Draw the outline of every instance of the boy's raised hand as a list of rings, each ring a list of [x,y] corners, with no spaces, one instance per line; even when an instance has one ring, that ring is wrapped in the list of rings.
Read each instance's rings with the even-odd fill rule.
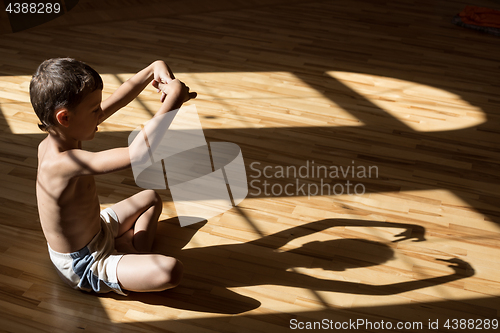
[[[175,77],[169,66],[164,62],[160,60],[154,62],[153,66],[154,70],[154,80],[158,82],[164,83],[168,83],[173,80],[175,79]]]
[[[158,83],[169,83],[176,78],[170,68],[164,61],[158,60],[153,63],[154,75],[153,81],[152,82],[153,86],[155,86],[155,82]],[[162,102],[163,102],[167,94],[163,93],[162,92],[161,101]],[[160,89],[157,88],[157,91],[160,92]]]
[[[184,83],[177,79],[173,79],[168,83],[163,83],[153,80],[152,85],[156,88],[158,92],[162,92],[161,100],[162,104],[168,96],[171,101],[173,109],[178,108],[185,102],[191,99],[196,98],[197,94],[196,92],[189,92],[190,88],[185,85]]]

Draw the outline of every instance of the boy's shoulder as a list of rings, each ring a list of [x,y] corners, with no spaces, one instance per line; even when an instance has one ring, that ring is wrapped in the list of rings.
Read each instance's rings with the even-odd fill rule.
[[[52,139],[50,138],[50,134],[43,140],[42,140],[38,146],[38,173],[48,173],[52,175],[56,175],[63,177],[69,173],[70,171],[74,171],[75,167],[78,168],[78,164],[75,160],[71,158],[71,151],[76,149],[61,151]]]

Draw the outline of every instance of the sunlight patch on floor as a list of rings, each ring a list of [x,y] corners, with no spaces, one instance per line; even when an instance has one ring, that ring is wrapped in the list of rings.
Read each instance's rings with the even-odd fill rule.
[[[434,87],[389,77],[385,77],[369,74],[335,71],[330,71],[326,73],[366,98],[381,109],[387,112],[401,122],[416,131],[426,132],[454,130],[476,126],[487,121],[486,114],[478,107],[470,104],[454,93]]]

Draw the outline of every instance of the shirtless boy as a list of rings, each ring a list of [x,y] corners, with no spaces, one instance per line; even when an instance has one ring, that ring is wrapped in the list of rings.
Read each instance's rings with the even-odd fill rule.
[[[182,274],[182,263],[174,258],[157,254],[150,254],[158,220],[162,210],[162,201],[158,194],[151,190],[145,190],[106,209],[101,212],[93,175],[103,174],[130,167],[132,153],[129,147],[116,148],[95,153],[82,150],[82,142],[93,139],[99,124],[130,102],[151,82],[162,94],[162,105],[155,117],[178,108],[189,99],[195,97],[183,83],[176,79],[163,61],[155,61],[124,83],[106,100],[102,101],[102,79],[90,66],[70,58],[58,58],[44,61],[33,76],[30,86],[30,96],[33,107],[41,122],[38,126],[49,134],[38,147],[38,168],[36,190],[40,222],[49,247],[49,254],[61,278],[76,289],[101,293],[112,291],[125,295],[126,291],[159,291],[174,287],[179,284]]]

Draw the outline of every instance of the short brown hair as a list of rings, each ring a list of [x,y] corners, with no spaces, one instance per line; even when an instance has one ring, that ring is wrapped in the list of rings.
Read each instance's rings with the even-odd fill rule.
[[[30,83],[30,97],[33,108],[41,123],[37,125],[42,130],[47,132],[50,127],[55,125],[54,111],[61,108],[73,109],[90,93],[98,89],[103,89],[103,81],[99,74],[92,68],[83,62],[70,58],[54,58],[46,60],[40,64],[33,76]]]

